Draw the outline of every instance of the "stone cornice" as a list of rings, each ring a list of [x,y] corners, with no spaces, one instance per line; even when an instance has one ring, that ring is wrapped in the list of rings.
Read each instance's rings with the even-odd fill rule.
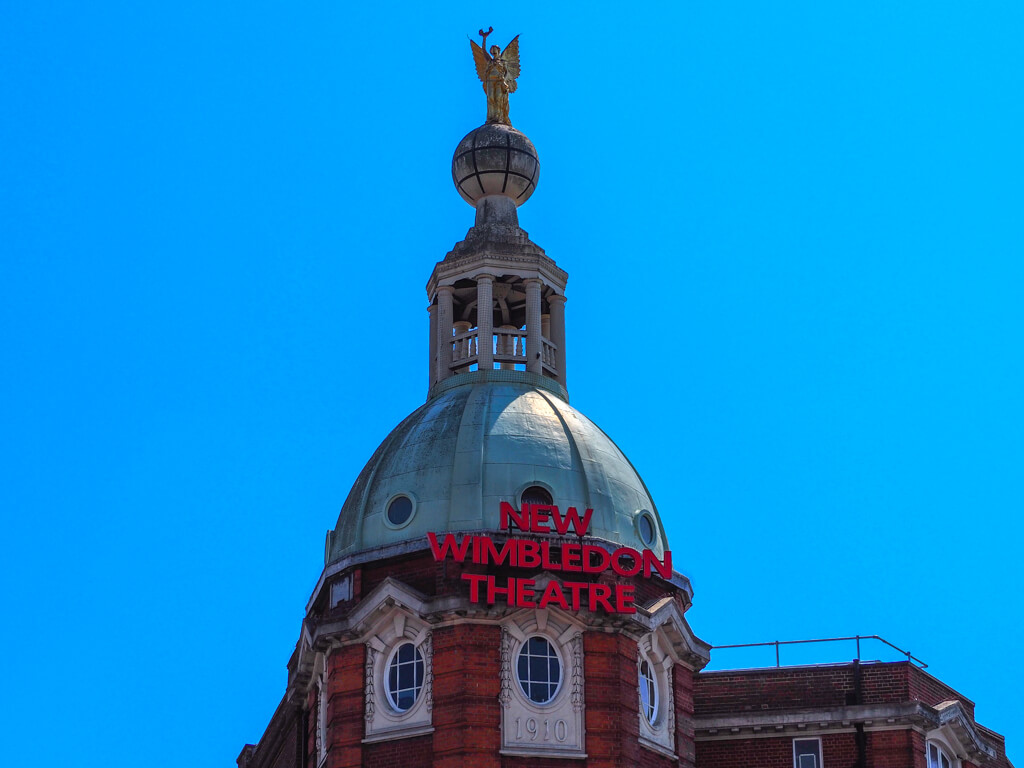
[[[451,284],[460,279],[472,279],[477,274],[487,274],[498,277],[504,274],[512,274],[522,277],[539,277],[559,291],[564,291],[568,280],[568,274],[540,249],[532,244],[508,245],[497,247],[490,241],[481,241],[472,249],[457,254],[454,250],[442,261],[436,263],[426,286],[429,299],[433,300],[438,286],[446,283]]]
[[[801,710],[773,710],[695,718],[694,723],[696,741],[707,741],[812,734],[840,730],[850,730],[859,723],[868,731],[898,728],[916,728],[925,735],[940,728],[950,727],[963,751],[975,762],[999,761],[999,750],[983,736],[959,701],[947,701],[933,707],[918,700],[898,703],[853,705]]]
[[[289,667],[287,699],[299,703],[313,682],[313,671],[317,653],[327,653],[331,648],[364,643],[383,612],[397,609],[406,611],[430,625],[433,629],[468,622],[479,624],[497,624],[526,610],[516,607],[471,603],[466,595],[452,594],[430,597],[391,577],[387,577],[362,598],[347,615],[336,619],[308,617],[303,621],[296,659]],[[625,634],[636,639],[653,630],[660,629],[670,639],[675,659],[692,669],[700,669],[708,662],[710,646],[693,635],[677,601],[667,597],[647,607],[638,607],[636,614],[569,613],[552,608],[546,610],[563,616],[563,621],[579,626],[583,630]],[[558,578],[548,572],[537,575],[539,585]]]

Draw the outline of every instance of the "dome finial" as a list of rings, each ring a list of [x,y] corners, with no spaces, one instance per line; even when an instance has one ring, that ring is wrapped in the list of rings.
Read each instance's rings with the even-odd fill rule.
[[[487,97],[487,123],[498,123],[510,126],[509,111],[509,94],[515,92],[517,88],[516,80],[520,73],[518,34],[502,51],[498,45],[492,45],[489,52],[486,49],[486,39],[493,31],[493,27],[489,27],[487,31],[479,30],[483,43],[482,47],[471,39],[471,46],[477,73]]]

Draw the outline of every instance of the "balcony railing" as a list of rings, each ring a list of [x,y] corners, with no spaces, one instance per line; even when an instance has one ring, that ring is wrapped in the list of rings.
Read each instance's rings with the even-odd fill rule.
[[[904,656],[908,662],[916,665],[924,670],[928,665],[907,651],[900,648],[878,635],[865,636],[855,635],[856,636],[800,640],[781,641],[713,646],[711,650],[741,649],[745,648],[774,647],[775,651],[775,667],[781,667],[781,646],[844,642],[856,642],[856,660],[861,661],[862,641],[876,641]]]
[[[527,342],[527,331],[520,329],[495,329],[491,339],[493,358],[493,362],[501,364],[527,364],[526,346]],[[452,342],[452,354],[450,368],[454,370],[464,369],[479,362],[479,350],[481,342],[477,328],[453,336]],[[548,339],[541,336],[541,360],[544,371],[554,376],[558,374],[555,363],[557,351],[556,345]]]

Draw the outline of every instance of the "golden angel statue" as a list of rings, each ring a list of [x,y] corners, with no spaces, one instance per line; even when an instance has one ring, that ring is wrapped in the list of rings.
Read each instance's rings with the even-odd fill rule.
[[[511,125],[509,117],[509,93],[515,92],[517,88],[516,80],[520,73],[518,34],[502,51],[498,45],[491,45],[489,53],[485,50],[487,36],[493,32],[493,26],[486,31],[478,31],[483,39],[483,47],[474,41],[470,40],[478,76],[482,83],[487,97],[487,123],[494,122]]]

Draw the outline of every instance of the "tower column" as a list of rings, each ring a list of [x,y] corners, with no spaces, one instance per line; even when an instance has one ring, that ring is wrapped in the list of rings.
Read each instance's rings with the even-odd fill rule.
[[[452,286],[438,286],[437,291],[437,378],[438,383],[451,376],[453,321],[453,294],[454,290]]]
[[[555,346],[555,367],[557,371],[557,380],[563,387],[567,386],[566,381],[565,324],[565,307],[566,297],[562,295],[552,294],[548,300],[550,315],[551,341]]]
[[[478,370],[493,370],[493,286],[494,276],[487,274],[477,275],[477,316],[478,338]]]
[[[526,351],[527,361],[526,365],[527,371],[539,374],[543,372],[541,353],[542,349],[541,332],[541,300],[542,280],[535,278],[525,280],[526,296],[526,326],[527,336]]]
[[[428,393],[436,381],[437,367],[437,339],[438,335],[437,326],[437,309],[436,305],[432,304],[428,307],[429,321],[429,339],[428,384]]]
[[[473,356],[472,342],[468,337],[461,340],[456,340],[453,346],[453,363],[456,363],[455,373],[467,372],[469,363],[460,366],[457,363]],[[470,331],[471,323],[467,321],[462,320],[453,322],[454,334],[456,338]]]

